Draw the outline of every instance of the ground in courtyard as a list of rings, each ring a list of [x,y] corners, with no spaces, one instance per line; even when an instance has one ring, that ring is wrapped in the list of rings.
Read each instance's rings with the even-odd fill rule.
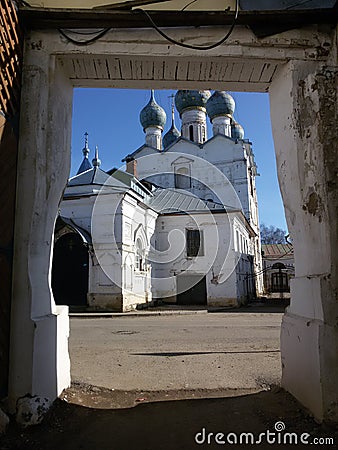
[[[206,395],[220,389],[227,390],[257,391],[271,384],[279,385],[281,373],[279,338],[282,313],[260,313],[239,312],[235,313],[203,313],[183,315],[157,316],[121,316],[105,319],[71,319],[70,349],[72,373],[73,380],[120,391],[140,390],[164,392],[171,391],[197,391],[204,390]]]
[[[25,430],[12,423],[8,434],[0,443],[1,450],[77,450],[173,450],[203,448],[218,448],[229,445],[239,448],[248,447],[239,443],[240,433],[253,433],[248,439],[259,439],[259,433],[265,433],[259,448],[271,449],[273,437],[283,442],[284,432],[297,433],[292,437],[299,440],[302,433],[308,433],[308,442],[313,444],[315,439],[322,439],[322,448],[335,448],[327,438],[338,442],[337,431],[331,426],[317,424],[294,399],[279,387],[281,371],[279,341],[281,311],[273,313],[250,309],[245,312],[209,313],[162,316],[115,316],[111,318],[71,319],[70,346],[73,384],[55,403],[42,424]],[[229,435],[234,444],[218,444],[215,439],[217,433],[223,433],[222,441]],[[281,448],[295,448],[295,445],[277,445]],[[266,437],[268,429],[272,433],[269,444]],[[275,427],[286,429],[277,434]]]

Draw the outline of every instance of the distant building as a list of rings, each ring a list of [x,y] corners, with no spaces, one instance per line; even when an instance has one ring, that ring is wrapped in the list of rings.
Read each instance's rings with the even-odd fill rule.
[[[140,121],[145,133],[145,144],[125,157],[126,172],[114,169],[105,172],[101,169],[97,150],[91,166],[88,157],[89,152],[87,135],[83,151],[84,159],[76,176],[69,180],[60,209],[55,235],[55,252],[53,268],[53,291],[57,303],[125,311],[151,303],[155,298],[178,304],[203,304],[211,306],[241,305],[262,292],[263,286],[257,198],[255,185],[256,167],[250,141],[244,138],[243,128],[232,119],[235,106],[233,98],[227,92],[192,91],[178,91],[174,100],[182,121],[181,133],[175,126],[173,109],[171,129],[162,137],[166,116],[164,110],[156,103],[153,91],[149,102],[140,112]],[[213,126],[213,136],[208,140],[206,122],[208,114]],[[82,286],[81,290],[76,288],[75,277]],[[67,289],[73,282],[74,288]]]
[[[292,244],[262,244],[262,251],[263,266],[264,278],[264,295],[270,298],[290,298],[290,279],[294,277],[295,272],[293,248]]]

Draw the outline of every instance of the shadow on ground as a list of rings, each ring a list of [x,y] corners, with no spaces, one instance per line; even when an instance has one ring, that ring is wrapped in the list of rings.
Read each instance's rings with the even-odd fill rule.
[[[161,302],[160,304],[143,306],[134,311],[129,311],[123,313],[107,309],[101,310],[96,308],[85,306],[70,306],[69,309],[70,313],[76,316],[102,314],[109,315],[109,314],[127,317],[133,314],[136,314],[140,316],[151,313],[156,315],[156,313],[207,313],[283,313],[290,302],[284,299],[275,299],[271,300],[265,300],[261,302],[254,302],[238,307],[231,306],[225,307],[221,307],[202,305],[180,305]]]
[[[215,433],[238,433],[238,441],[240,432],[252,432],[257,440],[260,433],[264,433],[268,430],[274,434],[276,422],[284,422],[286,432],[295,432],[299,437],[303,433],[309,433],[309,443],[315,438],[332,437],[337,441],[337,433],[332,426],[316,423],[289,394],[278,388],[272,390],[234,397],[165,401],[137,404],[133,407],[122,409],[103,409],[87,407],[61,400],[57,400],[42,424],[23,430],[12,424],[8,434],[1,442],[0,449],[47,450],[107,450],[186,450],[198,448],[221,448],[229,445],[215,443]],[[195,440],[196,433],[201,433],[203,428],[209,433],[214,433],[208,445],[206,435],[205,443],[197,444]],[[273,443],[268,444],[263,437],[260,448],[271,449]],[[251,445],[239,444],[231,447],[247,448]],[[295,445],[277,445],[281,448],[295,448]],[[326,444],[322,448],[335,448],[335,445]],[[278,438],[278,434],[284,439],[285,434],[281,432],[274,435]],[[198,434],[199,441],[203,442],[203,434]],[[138,398],[137,401],[144,402],[145,398]],[[233,444],[236,438],[234,434],[232,440]],[[220,442],[225,438],[219,437]]]

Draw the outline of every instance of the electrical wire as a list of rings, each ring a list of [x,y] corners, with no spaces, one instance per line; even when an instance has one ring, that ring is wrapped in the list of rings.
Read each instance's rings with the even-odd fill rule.
[[[261,275],[262,275],[272,269],[272,265],[261,270],[256,273],[246,275],[245,278],[246,279],[251,279],[256,278]],[[286,264],[285,269],[281,269],[284,270],[291,270],[295,268],[291,265],[287,265]],[[275,270],[274,268],[273,270]],[[284,271],[283,273],[285,273]]]
[[[74,29],[63,29],[63,31],[69,33],[84,36],[91,35],[95,35],[100,33],[104,31],[106,29],[102,29],[93,31],[78,31]]]
[[[223,38],[213,44],[209,45],[202,45],[200,46],[187,44],[176,40],[172,38],[162,31],[156,24],[153,20],[151,16],[147,11],[140,8],[135,8],[134,11],[142,11],[146,15],[152,26],[158,33],[168,41],[173,44],[178,46],[195,50],[200,50],[204,51],[213,49],[221,45],[229,38],[232,33],[236,23],[238,17],[239,7],[239,0],[236,0],[236,3],[234,19],[231,25],[229,30]]]
[[[23,5],[24,6],[31,7],[33,6],[26,1],[24,0],[19,0],[19,3]]]
[[[195,50],[200,50],[204,51],[213,49],[221,45],[229,38],[232,33],[236,23],[238,17],[239,9],[239,0],[236,0],[235,12],[234,19],[231,25],[229,30],[223,38],[213,44],[209,45],[202,45],[200,46],[183,43],[178,41],[174,39],[169,36],[158,27],[150,15],[147,11],[140,8],[136,8],[132,11],[142,11],[142,13],[146,15],[152,26],[161,36],[171,43],[178,46]],[[58,30],[61,35],[70,42],[76,45],[81,46],[85,46],[93,43],[101,38],[111,30],[111,27],[109,27],[97,32],[81,32],[68,29],[60,29]],[[80,35],[87,35],[96,34],[91,38],[83,41],[72,38],[69,33]],[[184,9],[194,2],[195,0],[185,6]]]
[[[198,1],[199,0],[193,0],[191,1],[180,10],[182,11],[186,10],[189,6]]]
[[[93,43],[97,40],[101,38],[111,30],[111,27],[105,29],[100,32],[95,36],[89,39],[83,41],[79,41],[71,37],[62,29],[58,29],[59,33],[70,42],[76,45],[81,46],[85,46],[89,44]]]

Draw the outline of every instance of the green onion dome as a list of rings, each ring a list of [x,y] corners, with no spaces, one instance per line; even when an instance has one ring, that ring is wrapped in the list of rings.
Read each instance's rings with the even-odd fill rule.
[[[178,90],[175,96],[175,105],[180,115],[187,109],[205,109],[207,101],[211,95],[209,90]]]
[[[233,120],[232,122],[231,129],[231,137],[234,139],[244,139],[244,130],[242,126],[238,123]]]
[[[208,100],[206,105],[207,113],[211,121],[218,116],[232,116],[234,112],[235,108],[235,101],[231,95],[224,91],[215,91],[211,97]]]
[[[156,103],[154,96],[154,92],[152,89],[150,99],[147,105],[141,110],[140,115],[140,121],[142,126],[144,130],[151,126],[156,127],[163,129],[166,122],[166,114],[163,108]]]

